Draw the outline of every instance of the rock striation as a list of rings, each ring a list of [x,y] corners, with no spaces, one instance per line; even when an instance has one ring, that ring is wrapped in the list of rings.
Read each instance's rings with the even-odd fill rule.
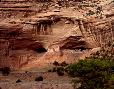
[[[85,55],[86,58],[86,54],[91,53],[91,49],[99,47],[101,47],[104,45],[110,43],[108,42],[113,42],[114,38],[114,16],[113,11],[114,13],[113,1],[109,0],[110,1],[103,1],[99,2],[96,0],[87,1],[83,2],[79,0],[71,1],[67,0],[69,1],[54,0],[56,1],[48,0],[15,0],[1,0],[0,3],[0,67],[4,67],[6,66],[11,67],[12,70],[16,70],[26,68],[24,69],[33,67],[33,66],[35,62],[35,66],[47,66],[55,60],[60,61],[65,61],[71,62],[71,61],[68,60],[72,59],[72,63],[73,62]],[[80,56],[76,55],[80,54]],[[95,2],[97,3],[92,3]]]

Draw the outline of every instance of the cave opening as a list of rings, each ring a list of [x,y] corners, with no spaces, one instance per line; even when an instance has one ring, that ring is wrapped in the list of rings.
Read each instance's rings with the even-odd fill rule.
[[[48,51],[43,47],[39,47],[33,50],[36,51],[38,53],[44,53]]]

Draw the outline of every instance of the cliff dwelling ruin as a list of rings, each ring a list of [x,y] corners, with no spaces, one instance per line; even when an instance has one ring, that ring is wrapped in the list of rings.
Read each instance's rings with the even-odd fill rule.
[[[52,0],[48,1],[42,0],[1,0],[0,3],[0,58],[0,67],[7,66],[8,66],[15,70],[15,68],[18,69],[24,66],[25,66],[32,61],[41,60],[39,59],[47,60],[48,56],[50,57],[50,60],[56,60],[60,59],[69,60],[64,58],[64,55],[68,54],[70,56],[75,54],[76,50],[84,52],[85,51],[89,52],[92,49],[97,47],[101,47],[106,44],[113,41],[114,39],[114,33],[113,28],[114,30],[113,11],[113,2],[109,2],[107,1],[108,4],[102,4],[98,2],[100,4],[97,5],[94,0],[81,2],[80,0],[76,1],[69,1],[64,0],[62,1]],[[56,57],[57,58],[53,57],[50,53],[52,52],[52,54],[57,54],[61,53],[63,54],[63,58],[55,55]],[[15,67],[13,68],[14,65],[24,65],[17,68]],[[94,14],[89,13],[90,9]],[[102,7],[102,11],[99,9],[97,8]],[[75,61],[74,57],[71,58]],[[99,14],[98,12],[97,14],[98,10],[100,10]],[[28,55],[31,55],[29,59]],[[103,9],[103,5],[105,6]],[[16,61],[18,60],[19,62]]]
[[[63,77],[58,75],[53,72],[50,73],[49,71],[57,71],[56,67],[61,69],[61,64],[63,68],[63,66],[77,62],[81,59],[84,59],[91,56],[91,54],[95,53],[108,45],[114,44],[114,1],[112,0],[0,0],[0,87],[3,89],[41,89],[74,89],[74,87],[71,83],[71,80],[65,73]],[[2,76],[2,70],[5,68],[9,68],[12,73],[7,76]],[[44,81],[36,81],[39,77],[44,79]],[[48,70],[53,67],[55,68],[52,70]],[[61,71],[58,73],[62,75]],[[58,66],[53,65],[54,63]],[[33,81],[34,78],[34,82]]]

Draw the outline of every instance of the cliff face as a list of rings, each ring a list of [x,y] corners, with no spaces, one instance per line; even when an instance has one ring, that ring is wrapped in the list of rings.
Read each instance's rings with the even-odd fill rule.
[[[90,53],[91,53],[91,49],[98,47],[100,47],[114,40],[114,14],[113,16],[114,8],[113,1],[109,0],[110,1],[103,1],[99,2],[95,1],[99,4],[93,3],[91,1],[83,2],[83,3],[79,1],[63,1],[65,2],[59,1],[27,1],[23,0],[19,1],[14,0],[4,0],[0,2],[0,56],[0,67],[8,66],[12,68],[12,69],[31,68],[29,67],[35,66],[42,65],[40,66],[48,65],[54,61],[54,60],[63,61],[73,62],[76,58],[78,59],[82,57],[83,55],[87,56],[89,52]]]

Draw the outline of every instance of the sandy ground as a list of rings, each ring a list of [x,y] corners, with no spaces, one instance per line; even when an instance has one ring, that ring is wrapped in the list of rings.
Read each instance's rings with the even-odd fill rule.
[[[41,72],[30,72],[26,73],[22,71],[18,72],[20,71],[16,72],[14,72],[10,74],[11,75],[4,77],[6,76],[0,76],[0,87],[3,89],[74,89],[73,87],[73,83],[72,85],[71,81],[73,79],[65,75],[63,76],[59,76],[55,73]],[[35,79],[37,76],[43,76],[44,80],[39,82],[36,82]],[[16,84],[16,80],[19,79],[23,82],[17,83]]]

